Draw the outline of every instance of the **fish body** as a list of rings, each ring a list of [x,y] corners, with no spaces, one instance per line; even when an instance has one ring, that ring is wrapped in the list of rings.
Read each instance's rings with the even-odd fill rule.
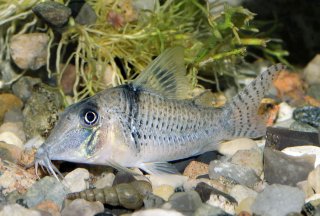
[[[218,109],[199,104],[193,99],[187,99],[188,88],[183,61],[183,49],[178,47],[167,50],[156,59],[134,81],[128,84],[108,89],[69,107],[65,111],[47,140],[38,150],[36,157],[36,163],[47,167],[52,174],[59,171],[51,164],[50,160],[60,160],[92,164],[107,165],[126,171],[128,167],[137,167],[149,173],[159,174],[164,173],[176,173],[174,167],[166,162],[191,157],[212,150],[216,150],[220,141],[241,137],[255,137],[262,136],[265,132],[264,116],[258,115],[258,108],[261,100],[279,71],[283,69],[283,65],[276,65],[269,68],[223,107]]]

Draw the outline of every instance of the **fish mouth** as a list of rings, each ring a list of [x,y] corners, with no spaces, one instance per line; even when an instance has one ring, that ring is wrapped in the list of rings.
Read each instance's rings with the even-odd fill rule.
[[[39,148],[35,156],[35,171],[37,178],[41,179],[40,178],[38,174],[39,164],[41,168],[44,172],[46,170],[48,174],[52,175],[59,181],[63,179],[64,177],[61,173],[51,161],[46,150]]]

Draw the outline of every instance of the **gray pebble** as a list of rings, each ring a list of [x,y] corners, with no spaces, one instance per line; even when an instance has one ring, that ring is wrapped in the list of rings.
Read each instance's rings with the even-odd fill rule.
[[[51,200],[61,207],[64,200],[68,192],[66,188],[64,188],[63,184],[53,177],[49,177],[47,176],[37,182],[30,188],[28,190],[21,198],[23,203],[29,208],[35,206],[41,202],[45,200]]]
[[[71,15],[71,9],[60,3],[52,1],[44,1],[46,2],[41,2],[36,5],[32,8],[33,12],[41,19],[48,23],[48,24],[53,26],[56,27],[62,27],[68,22],[69,18]]]
[[[257,183],[261,181],[259,177],[258,177],[253,169],[246,167],[230,163],[231,162],[223,162],[215,160],[210,163],[209,168],[209,177],[212,179],[218,179],[221,177],[223,177],[233,182],[234,183],[244,185],[250,188],[253,188]]]
[[[258,215],[269,216],[285,216],[290,213],[300,212],[304,203],[304,193],[296,187],[292,187],[284,185],[280,185],[274,184],[265,188],[263,192],[259,193],[256,199],[251,208],[253,212]]]
[[[273,183],[295,186],[299,182],[307,179],[309,172],[313,171],[314,165],[314,161],[309,161],[306,157],[300,156],[302,157],[295,157],[287,155],[279,151],[273,150],[267,147],[264,150],[264,166],[265,180],[270,184],[275,184]]]
[[[185,215],[194,215],[195,211],[201,206],[202,202],[200,197],[198,193],[194,191],[191,191],[187,192],[179,192],[174,194],[169,198],[168,202],[163,205],[163,207],[167,208],[168,206],[170,209],[174,209],[184,214]]]

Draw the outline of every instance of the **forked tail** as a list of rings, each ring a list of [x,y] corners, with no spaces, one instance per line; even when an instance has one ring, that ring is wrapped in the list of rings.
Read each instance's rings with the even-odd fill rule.
[[[263,136],[266,130],[266,116],[258,113],[259,106],[261,101],[269,89],[272,84],[273,80],[276,78],[280,71],[286,68],[283,64],[277,64],[270,67],[262,73],[253,81],[241,91],[241,92],[231,99],[231,101],[226,104],[224,113],[224,117],[228,119],[227,129],[228,131],[228,139],[239,137],[249,137],[253,138]]]

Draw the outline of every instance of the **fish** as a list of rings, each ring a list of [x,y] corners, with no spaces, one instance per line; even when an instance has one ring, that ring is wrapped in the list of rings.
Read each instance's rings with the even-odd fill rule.
[[[38,149],[35,156],[36,171],[39,165],[45,168],[56,177],[62,173],[52,164],[52,160],[56,160],[98,165],[107,165],[122,171],[130,172],[132,168],[138,168],[148,173],[158,175],[178,172],[170,162],[202,154],[208,151],[217,150],[220,142],[240,137],[256,138],[265,135],[266,129],[265,121],[266,116],[258,113],[260,103],[281,70],[285,69],[285,65],[277,64],[269,67],[221,108],[214,108],[197,102],[198,98],[190,98],[190,92],[191,88],[186,73],[186,68],[184,64],[184,49],[180,47],[173,47],[166,50],[153,61],[131,82],[101,91],[94,95],[70,106],[61,114],[57,123],[47,139]]]

